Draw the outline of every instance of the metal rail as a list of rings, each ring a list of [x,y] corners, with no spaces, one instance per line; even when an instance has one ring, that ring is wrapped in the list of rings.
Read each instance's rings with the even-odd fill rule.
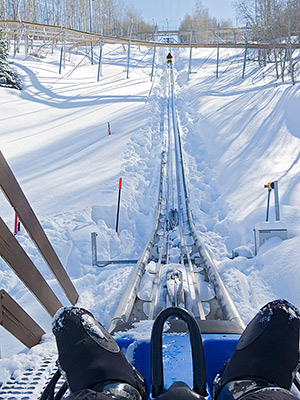
[[[202,242],[196,230],[192,217],[185,174],[181,138],[175,102],[173,68],[172,64],[168,64],[166,79],[167,98],[161,125],[163,148],[161,163],[159,190],[155,221],[150,237],[144,251],[139,260],[125,291],[109,328],[109,332],[122,329],[124,324],[146,319],[153,320],[161,310],[170,306],[180,306],[189,310],[199,321],[216,320],[228,321],[238,326],[241,332],[245,326],[237,311],[231,298],[225,287],[209,252]],[[200,276],[204,276],[211,284],[215,295],[209,300],[201,300],[201,281]],[[143,282],[152,279],[152,290],[150,295],[143,292]],[[155,268],[148,272],[147,267],[151,261],[155,263]]]
[[[112,43],[123,44],[128,44],[128,37],[116,37],[97,33],[85,32],[73,29],[62,27],[32,23],[28,22],[11,21],[1,20],[0,25],[2,33],[16,39],[20,37],[24,36],[24,29],[31,38],[43,40],[47,39],[59,41],[65,40],[68,42],[77,43],[81,45],[88,44],[96,44],[102,42],[102,44]],[[236,39],[224,40],[218,44],[216,39],[191,43],[193,48],[215,48],[218,46],[221,48],[245,48],[245,40],[244,35],[242,35],[237,43]],[[190,43],[165,43],[153,40],[154,41],[140,40],[132,37],[131,41],[131,45],[155,47],[153,46],[169,48],[169,47],[190,48]],[[282,43],[278,42],[274,43],[267,42],[248,41],[248,48],[259,49],[288,48],[289,44],[284,42]],[[232,28],[233,32],[238,31],[244,32],[245,28]],[[293,48],[300,48],[300,43],[293,43]],[[195,32],[195,34],[201,34],[204,32]],[[211,30],[207,32],[211,35]]]

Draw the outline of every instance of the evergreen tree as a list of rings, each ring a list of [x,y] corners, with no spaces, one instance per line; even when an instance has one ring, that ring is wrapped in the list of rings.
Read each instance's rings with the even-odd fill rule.
[[[2,37],[2,33],[0,29],[0,86],[8,87],[12,88],[21,89],[21,82],[19,78],[18,77],[17,72],[12,69],[10,63],[11,65],[11,63],[7,61],[8,55],[8,48],[7,43]]]

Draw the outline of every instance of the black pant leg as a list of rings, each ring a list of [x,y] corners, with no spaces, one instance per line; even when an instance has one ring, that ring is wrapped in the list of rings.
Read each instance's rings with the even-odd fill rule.
[[[112,398],[103,393],[99,392],[95,392],[94,390],[89,389],[85,389],[77,392],[73,393],[66,398],[65,400],[112,400]]]

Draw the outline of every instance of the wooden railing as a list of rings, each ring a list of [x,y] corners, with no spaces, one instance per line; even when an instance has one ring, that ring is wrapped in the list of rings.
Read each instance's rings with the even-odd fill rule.
[[[74,286],[54,250],[22,190],[9,166],[0,151],[0,187],[11,205],[17,214],[22,224],[33,241],[73,306],[77,301],[79,296]],[[59,300],[40,273],[19,243],[1,218],[0,219],[0,255],[16,274],[24,284],[34,295],[48,313],[52,316],[62,305]],[[37,325],[28,322],[30,318],[29,316],[25,317],[25,311],[23,310],[12,301],[8,300],[8,295],[2,292],[6,311],[6,316],[1,319],[1,312],[0,315],[0,323],[24,343],[34,343],[24,339],[20,339],[19,328],[27,320],[25,324],[27,328],[25,337],[30,331],[34,337],[44,334],[40,327],[38,330]],[[7,315],[14,315],[15,323],[7,325]]]

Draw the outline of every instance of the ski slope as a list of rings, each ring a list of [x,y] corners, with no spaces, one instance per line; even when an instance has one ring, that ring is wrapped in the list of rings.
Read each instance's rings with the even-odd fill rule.
[[[145,48],[132,47],[130,77],[126,79],[126,49],[117,45],[105,45],[103,75],[97,83],[97,65],[92,66],[80,51],[70,56],[62,73],[58,74],[59,53],[47,54],[45,58],[23,60],[22,52],[18,54],[15,65],[24,84],[23,91],[0,89],[0,147],[80,295],[79,305],[89,309],[107,328],[134,266],[110,266],[100,269],[91,265],[90,234],[97,231],[98,259],[138,259],[148,238],[154,217],[159,175],[161,143],[159,127],[165,92],[166,50],[158,49],[154,82],[150,82],[152,52]],[[287,82],[276,82],[273,66],[261,68],[255,63],[247,63],[246,76],[242,81],[242,55],[240,50],[222,49],[220,55],[219,80],[215,77],[216,53],[209,49],[193,49],[192,74],[187,82],[188,50],[173,50],[178,112],[182,127],[184,153],[192,212],[196,226],[216,263],[227,287],[244,321],[248,322],[262,305],[276,298],[284,298],[300,307],[300,249],[300,144],[299,87]],[[51,318],[1,259],[0,284],[47,332],[41,346],[29,351],[1,328],[0,333],[1,352],[0,381],[6,380],[12,372],[39,361],[48,348],[52,348]],[[255,258],[241,256],[230,260],[232,250],[239,249],[239,253],[246,255],[254,251],[253,229],[255,224],[265,220],[267,193],[264,184],[278,179],[282,221],[288,224],[288,240],[272,239],[264,244]],[[64,305],[69,305],[66,298],[25,232],[22,228],[17,237]],[[2,218],[13,229],[14,213],[1,193],[0,210]],[[115,224],[119,177],[123,178],[119,232],[119,237],[115,231]],[[107,122],[111,124],[112,136],[107,133]],[[271,207],[271,219],[275,215]]]

